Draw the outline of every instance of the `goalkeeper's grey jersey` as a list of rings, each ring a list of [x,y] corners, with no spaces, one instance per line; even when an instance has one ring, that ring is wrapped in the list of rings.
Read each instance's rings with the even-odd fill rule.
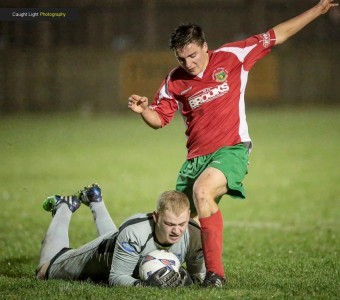
[[[185,262],[190,275],[198,278],[202,280],[205,274],[205,267],[201,242],[201,234],[199,226],[195,222],[190,221],[187,229],[179,242],[167,247],[158,244],[154,236],[154,228],[155,224],[153,219],[152,214],[137,214],[126,220],[120,227],[118,232],[115,236],[115,245],[112,260],[109,281],[111,285],[132,285],[138,277],[138,265],[143,256],[156,249],[166,249],[176,254],[181,263]]]
[[[49,278],[77,279],[82,280],[91,279],[95,281],[107,282],[111,285],[133,285],[138,278],[138,268],[141,259],[150,252],[157,249],[166,249],[174,253],[179,259],[181,264],[185,262],[188,271],[192,277],[196,277],[198,280],[202,281],[205,275],[205,267],[202,247],[201,242],[201,234],[199,226],[194,221],[190,220],[188,227],[185,232],[180,241],[175,244],[166,246],[158,244],[154,234],[154,229],[155,223],[151,214],[138,214],[129,218],[120,226],[119,230],[102,236],[78,249],[63,251],[52,260],[49,272]]]

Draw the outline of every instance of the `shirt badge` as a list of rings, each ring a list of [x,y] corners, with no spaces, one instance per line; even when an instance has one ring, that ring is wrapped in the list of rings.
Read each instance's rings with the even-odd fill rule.
[[[223,68],[219,68],[215,70],[213,74],[213,80],[215,80],[217,82],[224,82],[226,81],[228,76],[228,72]]]

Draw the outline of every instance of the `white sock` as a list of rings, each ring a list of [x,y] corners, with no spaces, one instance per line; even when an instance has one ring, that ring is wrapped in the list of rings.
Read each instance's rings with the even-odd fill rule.
[[[100,201],[102,202],[91,202],[89,206],[92,212],[93,218],[96,225],[97,231],[99,236],[112,231],[117,230],[117,228],[112,219],[105,205],[104,201]]]
[[[62,249],[69,246],[69,240],[68,229],[72,214],[66,203],[62,203],[56,212],[51,222],[47,231],[44,239],[42,243],[42,249],[41,247],[39,266],[49,261]]]

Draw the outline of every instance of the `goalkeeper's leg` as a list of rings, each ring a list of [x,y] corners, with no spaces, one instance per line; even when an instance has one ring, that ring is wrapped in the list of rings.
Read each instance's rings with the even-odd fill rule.
[[[93,184],[90,186],[86,186],[83,190],[79,191],[79,198],[82,203],[90,207],[93,217],[97,230],[99,236],[103,235],[109,232],[118,230],[112,219],[107,209],[102,196],[101,189],[98,184]]]
[[[71,220],[72,212],[66,203],[60,203],[58,208],[55,212],[54,216],[49,226],[44,239],[42,242],[42,247],[41,247],[39,264],[37,270],[37,278],[42,279],[45,277],[45,273],[51,259],[64,248],[69,248],[69,238],[68,231],[70,220]]]

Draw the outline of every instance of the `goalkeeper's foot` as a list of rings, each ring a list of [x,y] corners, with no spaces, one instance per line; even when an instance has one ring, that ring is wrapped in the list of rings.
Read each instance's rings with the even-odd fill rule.
[[[226,285],[226,278],[220,276],[210,271],[208,272],[207,272],[206,276],[202,284],[202,287],[222,287],[225,283]]]
[[[90,186],[84,187],[84,189],[79,191],[78,196],[79,200],[84,204],[88,206],[90,205],[90,203],[96,202],[100,202],[102,201],[102,197],[101,190],[98,184],[93,184]]]
[[[71,196],[67,196],[53,195],[48,197],[44,200],[43,205],[44,210],[52,212],[52,216],[54,216],[56,212],[62,203],[66,203],[73,214],[79,207],[80,207],[81,203],[77,196],[73,195]]]

